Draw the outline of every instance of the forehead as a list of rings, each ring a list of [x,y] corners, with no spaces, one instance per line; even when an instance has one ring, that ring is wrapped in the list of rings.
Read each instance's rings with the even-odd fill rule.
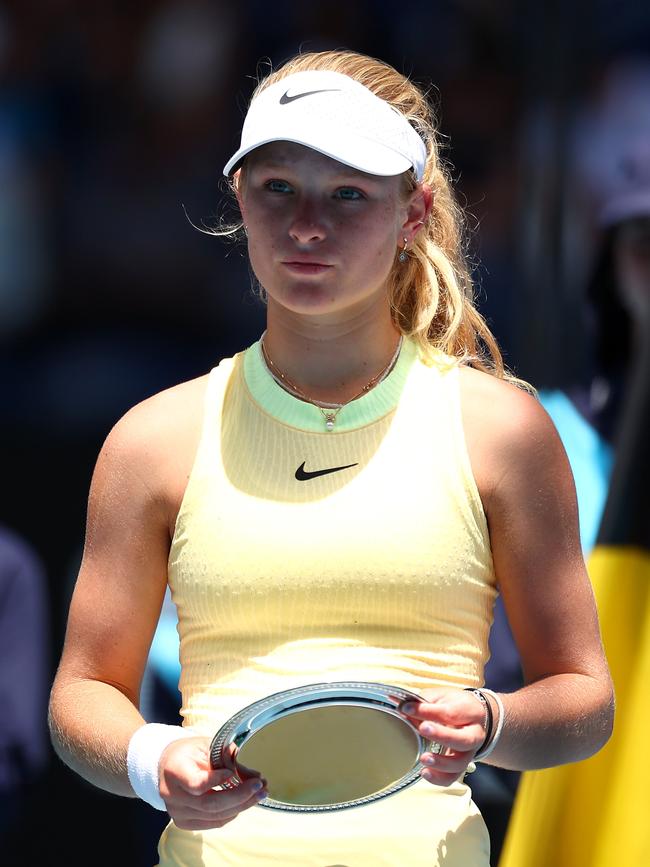
[[[387,182],[389,185],[401,176],[393,176],[385,177],[366,173],[338,161],[315,150],[303,145],[287,141],[274,141],[258,147],[245,158],[245,164],[250,168],[272,166],[283,167],[295,169],[306,168],[312,171],[316,170],[324,174],[363,178],[378,183]]]

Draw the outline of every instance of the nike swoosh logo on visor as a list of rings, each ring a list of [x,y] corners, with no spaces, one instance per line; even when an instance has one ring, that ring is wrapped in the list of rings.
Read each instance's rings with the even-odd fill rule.
[[[296,470],[295,475],[296,480],[305,481],[321,476],[347,469],[358,465],[358,463],[354,463],[349,465],[323,469],[314,471],[305,471],[305,460]]]
[[[315,90],[301,93],[290,96],[287,90],[280,98],[279,103],[285,105],[297,100],[317,93],[330,92],[338,92],[339,89],[322,89],[320,90]]]

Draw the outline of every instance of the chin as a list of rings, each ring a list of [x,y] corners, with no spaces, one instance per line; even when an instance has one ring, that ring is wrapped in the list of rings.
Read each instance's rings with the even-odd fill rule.
[[[333,296],[331,290],[316,286],[303,284],[283,289],[277,292],[267,290],[269,302],[294,313],[301,314],[323,314],[343,309],[346,305],[341,303],[340,299]]]
[[[377,306],[387,304],[387,296],[384,288],[366,293],[349,296],[342,292],[336,294],[331,287],[306,282],[289,286],[283,286],[279,291],[267,290],[269,303],[297,315],[319,316],[336,315],[347,313],[357,315],[365,310],[369,311]]]

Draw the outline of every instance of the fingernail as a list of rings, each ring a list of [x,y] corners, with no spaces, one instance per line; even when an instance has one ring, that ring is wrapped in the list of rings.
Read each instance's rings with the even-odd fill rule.
[[[265,791],[261,791],[255,794],[255,796],[258,801],[262,801],[263,800],[267,797],[268,793]]]
[[[415,713],[415,705],[411,702],[407,702],[401,706],[401,711],[408,715]]]
[[[264,784],[261,780],[257,780],[252,786],[253,792],[257,792],[262,789]]]

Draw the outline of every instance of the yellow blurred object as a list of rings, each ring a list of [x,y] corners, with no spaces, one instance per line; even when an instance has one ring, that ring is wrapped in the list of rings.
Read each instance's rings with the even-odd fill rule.
[[[613,737],[597,755],[585,761],[548,770],[529,772],[523,775],[498,867],[648,867],[650,863],[650,752],[647,745],[650,726],[650,552],[641,547],[597,546],[589,559],[589,571],[596,596],[604,645],[615,685],[617,705]]]

